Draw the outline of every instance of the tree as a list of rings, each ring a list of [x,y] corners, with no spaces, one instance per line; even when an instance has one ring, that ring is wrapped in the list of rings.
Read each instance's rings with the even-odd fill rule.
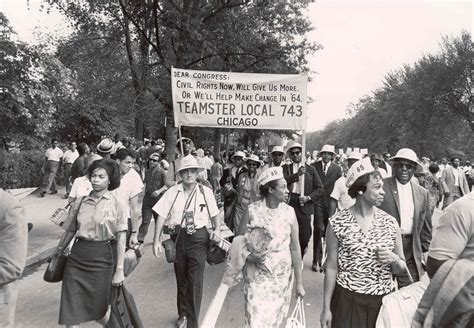
[[[0,59],[0,119],[3,134],[10,136],[16,136],[23,139],[25,136],[45,138],[54,126],[54,116],[63,103],[75,97],[76,93],[76,86],[73,74],[54,56],[46,52],[40,47],[31,46],[15,40],[15,33],[9,25],[8,21],[4,14],[0,13]]]

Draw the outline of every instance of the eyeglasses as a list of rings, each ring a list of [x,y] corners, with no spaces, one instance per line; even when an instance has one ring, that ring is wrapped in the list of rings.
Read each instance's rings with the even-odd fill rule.
[[[161,160],[153,159],[149,159],[150,162],[158,162]]]
[[[302,154],[301,153],[301,151],[293,151],[295,152],[290,152],[290,154],[294,156]]]

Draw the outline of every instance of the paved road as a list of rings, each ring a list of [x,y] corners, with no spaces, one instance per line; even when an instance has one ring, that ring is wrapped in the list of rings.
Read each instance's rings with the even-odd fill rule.
[[[166,263],[163,258],[155,259],[151,251],[151,236],[147,237],[145,248],[146,252],[140,264],[132,275],[124,283],[134,296],[145,327],[173,327],[176,319],[176,285],[172,265]],[[20,282],[16,327],[56,327],[58,317],[61,283],[47,283],[42,280],[45,264],[42,264],[37,270],[26,277]],[[311,272],[310,267],[311,253],[305,257],[304,283],[306,290],[305,304],[307,327],[319,327],[319,317],[322,300],[322,274]],[[244,314],[242,286],[238,285],[229,291],[215,327],[242,327]],[[201,313],[201,320],[204,315],[215,293],[224,271],[224,264],[211,267],[206,267],[203,299]],[[82,324],[81,327],[98,327],[95,323]]]

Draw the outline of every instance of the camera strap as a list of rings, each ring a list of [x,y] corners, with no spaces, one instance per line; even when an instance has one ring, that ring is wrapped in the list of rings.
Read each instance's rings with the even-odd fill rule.
[[[186,211],[189,207],[192,200],[195,196],[196,192],[196,186],[195,186],[189,198],[187,199],[183,210],[182,217],[180,225],[180,228],[177,235],[175,242],[177,244],[178,239],[182,229],[183,229],[183,224],[185,219],[185,215]]]

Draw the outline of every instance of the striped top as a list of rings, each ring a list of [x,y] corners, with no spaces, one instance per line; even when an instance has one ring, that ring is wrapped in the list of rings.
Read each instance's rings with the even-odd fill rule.
[[[339,285],[351,291],[364,294],[375,295],[383,295],[392,292],[392,277],[390,265],[380,263],[376,257],[376,250],[378,246],[385,246],[392,250],[394,249],[396,239],[397,223],[396,219],[378,208],[375,208],[372,224],[367,233],[363,232],[349,208],[336,213],[329,220],[339,244],[338,251],[338,272],[336,280]]]

